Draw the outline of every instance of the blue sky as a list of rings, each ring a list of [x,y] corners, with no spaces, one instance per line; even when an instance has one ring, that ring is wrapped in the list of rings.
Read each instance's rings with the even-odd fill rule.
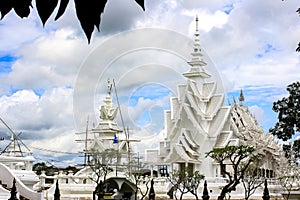
[[[36,13],[35,5],[28,19],[20,19],[12,12],[0,21],[0,116],[17,132],[24,132],[21,136],[29,147],[42,147],[56,151],[77,152],[83,149],[82,145],[75,142],[75,132],[84,131],[87,115],[91,116],[90,126],[97,124],[99,107],[103,102],[106,90],[106,82],[108,78],[116,80],[122,110],[127,125],[133,129],[132,133],[146,141],[143,148],[154,148],[161,136],[160,132],[163,128],[163,110],[169,109],[169,97],[176,95],[176,85],[184,83],[182,73],[188,70],[187,62],[189,53],[181,55],[164,50],[175,47],[185,49],[187,44],[180,44],[181,40],[179,35],[192,41],[195,28],[194,18],[198,15],[201,48],[212,62],[220,75],[227,95],[225,104],[238,97],[240,90],[243,89],[245,100],[244,104],[248,106],[266,132],[276,121],[276,114],[271,110],[273,102],[288,94],[285,89],[288,84],[299,80],[300,74],[299,53],[294,52],[300,39],[300,18],[296,12],[299,5],[299,0],[282,1],[278,0],[250,0],[217,0],[205,1],[183,0],[145,0],[146,11],[145,12],[132,0],[110,0],[107,5],[101,21],[101,32],[94,32],[89,46],[75,14],[72,0],[66,12],[57,22],[52,15],[44,28]],[[147,28],[162,30],[170,34],[164,38],[158,38],[148,42],[159,48],[150,49],[143,46],[149,35],[140,35],[138,31]],[[57,154],[35,150],[35,155],[41,159],[58,161],[71,164],[77,160],[74,156]],[[6,128],[0,124],[0,136],[10,137]],[[130,30],[137,37],[126,37]],[[117,54],[122,48],[129,51]],[[129,49],[135,45],[135,49]]]

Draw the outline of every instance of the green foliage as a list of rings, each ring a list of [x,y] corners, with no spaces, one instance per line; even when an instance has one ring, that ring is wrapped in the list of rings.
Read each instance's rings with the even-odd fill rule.
[[[33,171],[35,171],[37,175],[40,175],[42,171],[45,171],[45,174],[51,176],[55,174],[57,172],[62,171],[66,173],[70,171],[73,171],[71,172],[75,173],[80,170],[79,169],[73,166],[68,166],[65,168],[59,168],[52,165],[50,166],[46,165],[46,163],[45,162],[41,162],[39,163],[35,163],[33,166]]]
[[[299,41],[298,46],[296,49],[297,52],[300,52],[300,43]],[[296,11],[299,15],[300,17],[300,9],[299,7]]]
[[[227,146],[223,148],[215,148],[206,154],[206,156],[208,156],[214,159],[220,163],[222,163],[226,160],[228,159],[233,164],[241,164],[241,161],[246,158],[254,159],[254,155],[253,154],[255,150],[255,148],[251,146],[239,145],[241,146]]]
[[[289,164],[284,167],[286,168],[281,169],[281,171],[280,175],[277,179],[285,192],[286,193],[282,196],[287,200],[288,200],[290,195],[292,191],[296,191],[299,190],[300,173],[300,169],[298,165],[297,167],[296,161],[293,156],[290,158],[290,162]]]
[[[297,52],[300,52],[300,43],[299,41],[298,46],[296,49]],[[298,12],[298,13],[300,17],[300,8],[299,8],[295,11]]]
[[[204,177],[205,176],[198,171],[193,171],[193,169],[189,167],[185,167],[185,168],[178,170],[174,170],[169,180],[173,186],[178,189],[181,193],[181,195],[180,199],[182,199],[183,195],[189,192],[192,194],[198,199],[197,193],[197,189],[199,186]]]
[[[292,154],[293,153],[296,159],[300,159],[300,139],[296,140],[293,143],[293,145],[285,144],[283,144],[283,149],[285,153],[285,157],[288,158],[292,157],[291,156],[291,150],[293,151]]]
[[[287,86],[287,91],[289,92],[289,96],[287,97],[283,97],[282,99],[277,101],[273,103],[273,111],[277,112],[278,114],[278,121],[275,125],[275,127],[270,129],[270,132],[275,136],[276,136],[284,141],[291,139],[293,135],[300,131],[300,82],[295,82]]]
[[[219,197],[218,196],[218,200],[220,200],[224,199],[226,194],[236,190],[236,186],[240,183],[241,179],[243,179],[247,169],[248,169],[249,165],[255,161],[258,157],[255,153],[255,148],[251,146],[247,146],[242,145],[238,146],[227,146],[223,148],[216,148],[205,154],[208,156],[212,158],[220,164],[221,168],[221,172],[228,180],[227,184],[223,187]],[[233,168],[230,170],[226,169],[226,165],[228,165]]]
[[[98,184],[102,177],[103,178],[103,182],[105,182],[107,174],[108,174],[113,171],[112,165],[117,163],[118,156],[120,156],[118,153],[118,151],[113,149],[106,149],[105,151],[99,152],[98,150],[92,149],[91,148],[90,155],[92,156],[92,160],[88,162],[88,164],[91,169],[95,174],[96,175],[96,179],[91,178],[93,177],[90,178]]]
[[[254,195],[254,193],[258,187],[260,187],[263,183],[263,181],[258,177],[257,172],[257,167],[258,163],[252,163],[247,169],[245,172],[244,177],[242,177],[242,182],[244,189],[245,200],[248,200],[253,193]]]
[[[33,165],[33,171],[34,171],[38,174],[36,175],[40,175],[42,171],[45,171],[46,172],[48,168],[48,167],[45,162],[40,162],[42,163],[37,163]]]

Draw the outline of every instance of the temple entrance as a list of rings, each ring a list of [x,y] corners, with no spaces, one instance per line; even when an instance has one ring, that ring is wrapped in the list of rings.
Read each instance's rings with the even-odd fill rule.
[[[112,199],[122,199],[126,200],[127,199],[131,199],[132,195],[134,195],[137,189],[134,183],[131,182],[125,178],[117,177],[113,177],[108,179],[107,179],[104,184],[105,196],[111,196]]]

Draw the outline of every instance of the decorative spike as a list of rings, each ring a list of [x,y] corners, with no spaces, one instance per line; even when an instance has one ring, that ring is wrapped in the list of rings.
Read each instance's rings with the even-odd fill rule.
[[[269,200],[270,198],[269,191],[267,185],[267,179],[265,179],[264,186],[263,197],[262,195],[263,200]]]
[[[229,99],[227,99],[228,101],[228,105],[231,106],[231,103]]]
[[[241,88],[239,99],[240,102],[243,102],[245,100],[242,89]]]
[[[9,199],[7,200],[18,200],[17,196],[16,181],[14,177],[13,182],[13,183],[11,191],[11,195]]]
[[[111,91],[112,85],[110,81],[110,79],[108,79],[107,82],[108,85],[107,88],[108,86],[107,93],[110,97],[111,94]]]
[[[57,179],[56,184],[54,196],[54,200],[60,200],[60,193],[58,180]]]
[[[196,26],[196,32],[198,32],[198,15],[196,15],[196,20],[195,18]]]
[[[149,191],[149,195],[148,199],[151,200],[155,200],[155,196],[154,185],[154,181],[152,178],[151,182],[151,186]]]
[[[208,191],[207,186],[207,182],[205,179],[204,186],[202,199],[205,200],[209,200],[210,197]]]

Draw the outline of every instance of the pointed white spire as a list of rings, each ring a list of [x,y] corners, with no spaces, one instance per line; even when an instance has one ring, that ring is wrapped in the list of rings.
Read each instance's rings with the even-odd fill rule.
[[[184,76],[188,78],[195,77],[200,77],[207,78],[211,76],[205,72],[203,68],[203,67],[207,65],[207,63],[203,60],[203,56],[200,44],[199,36],[198,21],[198,16],[196,16],[195,23],[195,31],[194,35],[195,37],[193,46],[193,50],[191,54],[192,56],[191,60],[187,63],[191,66],[191,69],[187,72],[183,74]]]
[[[239,101],[242,102],[245,100],[243,93],[243,90],[241,88],[240,92]]]
[[[112,107],[112,105],[111,92],[112,85],[109,78],[107,81],[107,95],[104,101],[106,104],[107,105],[105,105],[107,109],[113,108]]]
[[[196,15],[196,20],[195,18],[196,26],[195,36],[197,36],[199,35],[198,24],[198,15]],[[198,35],[196,35],[196,34],[197,34]]]

